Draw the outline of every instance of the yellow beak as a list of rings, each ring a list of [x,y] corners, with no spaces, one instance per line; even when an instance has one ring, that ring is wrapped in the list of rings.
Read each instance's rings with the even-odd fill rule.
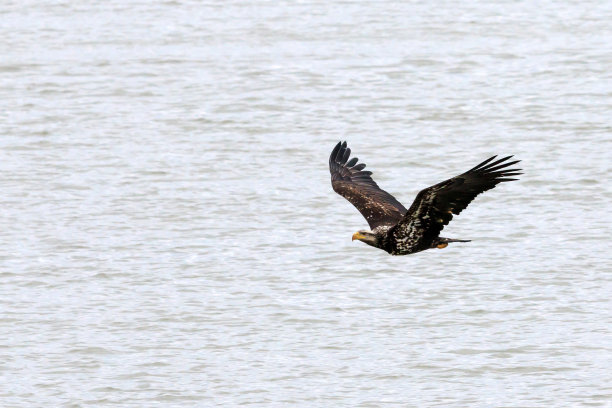
[[[365,238],[366,237],[358,232],[357,232],[355,233],[354,233],[352,237],[352,241],[356,240],[357,238],[357,240]]]

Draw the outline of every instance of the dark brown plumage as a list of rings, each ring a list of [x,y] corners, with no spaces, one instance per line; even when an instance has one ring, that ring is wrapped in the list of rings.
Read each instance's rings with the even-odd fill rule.
[[[442,248],[451,242],[468,242],[464,240],[457,240],[439,237],[439,233],[452,220],[453,214],[459,215],[477,195],[495,187],[498,183],[516,180],[515,176],[521,175],[521,169],[507,169],[520,160],[507,161],[511,156],[495,160],[498,156],[493,156],[466,172],[420,191],[408,210],[390,194],[380,188],[372,178],[370,171],[364,171],[365,163],[358,164],[358,158],[349,159],[351,151],[344,142],[337,144],[330,155],[329,164],[333,189],[354,205],[366,219],[372,231],[360,231],[352,237],[395,255],[404,255],[436,247]]]

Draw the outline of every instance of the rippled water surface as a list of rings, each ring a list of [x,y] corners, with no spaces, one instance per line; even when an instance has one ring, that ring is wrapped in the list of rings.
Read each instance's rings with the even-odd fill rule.
[[[175,407],[252,406],[273,407],[612,407],[612,266],[610,244],[612,121],[612,2],[421,2],[229,1],[223,2],[7,1],[0,16],[0,246],[0,406],[5,407]],[[331,190],[326,160],[336,141],[346,139],[380,184],[408,206],[418,190],[463,171],[493,154],[516,154],[526,175],[481,196],[447,227],[443,234],[473,242],[396,258],[349,238],[367,225],[351,205]]]

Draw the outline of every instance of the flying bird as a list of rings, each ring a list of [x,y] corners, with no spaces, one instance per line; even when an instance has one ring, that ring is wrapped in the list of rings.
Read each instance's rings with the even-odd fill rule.
[[[493,188],[499,183],[516,180],[522,169],[514,169],[508,168],[521,160],[507,161],[514,156],[509,156],[498,159],[494,156],[482,162],[466,172],[420,191],[408,210],[389,193],[381,189],[371,177],[372,172],[363,170],[367,166],[355,157],[349,160],[351,151],[346,142],[339,142],[332,151],[329,160],[332,189],[352,203],[365,218],[371,230],[361,230],[352,235],[352,240],[359,240],[371,246],[382,249],[392,255],[406,255],[432,248],[444,248],[454,242],[470,242],[470,240],[455,239],[440,237],[440,232],[452,219],[453,215],[459,215],[477,195]]]

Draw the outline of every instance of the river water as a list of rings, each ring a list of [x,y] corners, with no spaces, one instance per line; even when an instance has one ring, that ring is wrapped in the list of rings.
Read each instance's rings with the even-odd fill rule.
[[[4,407],[228,407],[245,405],[267,407],[612,407],[612,265],[610,247],[612,119],[612,1],[473,2],[243,1],[206,2],[172,1],[8,1],[1,6],[0,45],[0,406]],[[520,181],[505,184],[481,196],[446,228],[443,235],[474,241],[398,258],[349,239],[354,232],[367,226],[357,210],[330,189],[327,159],[337,140],[347,140],[354,153],[367,163],[376,181],[408,207],[418,190],[468,169],[493,154],[516,154],[525,172]]]

